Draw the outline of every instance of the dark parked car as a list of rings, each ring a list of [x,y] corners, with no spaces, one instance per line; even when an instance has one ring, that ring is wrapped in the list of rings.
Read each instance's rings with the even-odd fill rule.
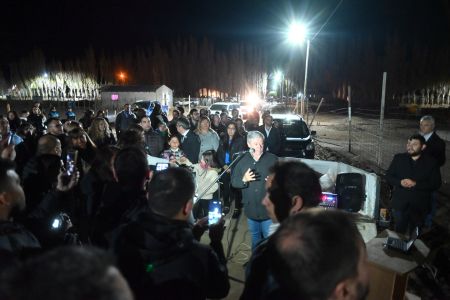
[[[145,110],[147,116],[150,116],[151,112],[153,111],[154,103],[158,101],[155,100],[137,100],[136,102],[132,104],[132,106],[133,110],[138,109],[140,108]]]
[[[291,114],[271,114],[275,123],[277,121],[282,137],[283,144],[282,147],[283,151],[282,156],[288,157],[292,157],[314,159],[315,149],[313,137],[315,135],[315,131],[310,131],[307,125],[299,115]]]

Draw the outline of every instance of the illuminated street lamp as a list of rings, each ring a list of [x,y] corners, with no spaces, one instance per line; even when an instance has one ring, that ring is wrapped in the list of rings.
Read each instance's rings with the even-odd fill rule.
[[[307,37],[307,27],[303,24],[298,23],[294,22],[289,26],[288,37],[288,41],[295,46],[301,45],[306,41],[307,46],[306,51],[305,74],[303,91],[303,95],[300,108],[300,112],[303,117],[305,108],[304,107],[306,96],[307,81],[308,69],[309,55],[310,41]],[[298,96],[295,109],[298,113]]]
[[[120,82],[121,80],[122,85],[124,85],[126,78],[126,74],[124,72],[120,72],[118,75]]]

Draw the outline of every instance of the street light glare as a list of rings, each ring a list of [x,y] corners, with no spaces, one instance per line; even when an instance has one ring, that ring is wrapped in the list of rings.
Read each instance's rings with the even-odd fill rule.
[[[278,71],[275,72],[274,77],[274,81],[277,83],[281,82],[283,74],[282,73],[282,72],[278,70]]]
[[[307,30],[306,25],[295,22],[290,25],[288,33],[288,41],[293,44],[295,45],[299,45],[303,43],[306,39],[307,35]]]
[[[246,98],[247,101],[251,103],[251,105],[254,105],[260,101],[260,99],[256,92],[252,92],[254,91],[250,92],[249,92]]]

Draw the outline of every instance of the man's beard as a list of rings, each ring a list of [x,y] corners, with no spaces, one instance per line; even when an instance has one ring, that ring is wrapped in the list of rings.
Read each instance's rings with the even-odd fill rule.
[[[411,157],[415,157],[421,155],[422,151],[420,150],[410,153],[409,151],[408,153]]]

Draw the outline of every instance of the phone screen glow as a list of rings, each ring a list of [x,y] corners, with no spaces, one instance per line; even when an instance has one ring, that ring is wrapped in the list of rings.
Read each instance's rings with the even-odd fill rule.
[[[210,201],[209,207],[208,218],[208,224],[214,224],[218,223],[222,215],[222,210],[221,203],[218,201]]]

